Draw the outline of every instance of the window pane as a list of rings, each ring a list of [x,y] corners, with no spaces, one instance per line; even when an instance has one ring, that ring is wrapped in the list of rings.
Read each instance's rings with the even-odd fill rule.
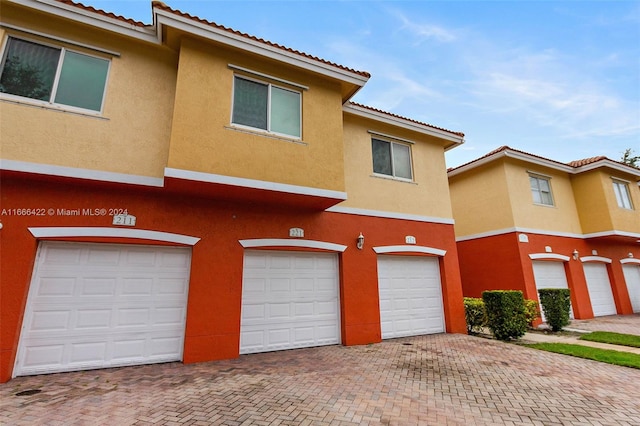
[[[618,182],[613,183],[614,190],[616,197],[617,202],[619,207],[629,209],[633,209],[631,202],[630,194],[629,192],[628,185],[624,183]]]
[[[272,87],[271,98],[271,123],[270,130],[275,132],[293,136],[300,137],[300,93],[295,92],[288,90]]]
[[[252,127],[267,130],[267,115],[268,89],[267,85],[235,77],[234,100],[232,120],[233,123]]]
[[[410,147],[406,145],[398,144],[393,143],[393,156],[394,176],[403,178],[410,179],[412,178],[411,168]]]
[[[109,63],[108,61],[103,59],[89,56],[73,52],[65,51],[62,68],[55,99],[55,103],[73,106],[97,111],[101,110]]]
[[[378,173],[388,175],[392,175],[390,144],[389,142],[381,141],[376,139],[372,139],[373,167],[374,173]]]
[[[21,40],[9,38],[0,79],[0,92],[41,100],[49,101],[60,54],[60,49],[44,46]]]

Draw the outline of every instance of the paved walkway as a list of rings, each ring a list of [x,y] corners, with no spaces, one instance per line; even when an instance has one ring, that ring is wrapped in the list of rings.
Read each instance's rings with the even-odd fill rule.
[[[392,340],[373,345],[352,347],[332,346],[243,356],[234,360],[186,365],[175,363],[16,378],[0,386],[0,425],[179,425],[504,425],[640,425],[640,371],[536,350],[516,345],[473,336],[440,334]],[[640,315],[631,319],[640,327]]]
[[[584,340],[580,340],[580,335],[596,331],[605,331],[628,334],[640,335],[640,315],[636,315],[599,317],[591,320],[572,320],[571,324],[564,328],[570,333],[557,333],[531,332],[527,333],[523,336],[522,341],[536,343],[561,343],[576,344],[604,349],[634,353],[640,355],[640,348],[607,344]]]

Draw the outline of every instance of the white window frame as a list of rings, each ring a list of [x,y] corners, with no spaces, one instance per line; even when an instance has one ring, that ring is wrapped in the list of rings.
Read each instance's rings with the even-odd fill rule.
[[[618,207],[627,210],[634,210],[634,206],[631,198],[631,194],[629,186],[629,182],[619,179],[612,177],[613,190],[615,195]]]
[[[295,140],[302,140],[302,131],[303,127],[302,116],[302,91],[280,85],[274,84],[268,81],[249,77],[241,74],[233,74],[233,85],[230,122],[232,126],[239,128],[246,129],[258,133],[263,133],[271,135],[276,135],[280,137]],[[233,120],[235,104],[235,89],[237,78],[253,82],[267,86],[267,129],[264,129],[247,125],[236,123]],[[271,130],[271,101],[272,91],[273,87],[283,90],[298,94],[300,102],[299,103],[299,112],[298,110],[300,125],[299,132],[299,136],[276,132]]]
[[[551,177],[549,176],[533,173],[528,172],[528,179],[529,187],[532,198],[535,205],[551,207],[555,207],[555,201],[551,185]],[[538,188],[534,190],[531,186],[531,180],[532,178],[538,181],[546,181],[548,185],[549,189],[548,193],[550,198],[550,203],[545,203],[543,198],[544,197],[540,196],[541,202],[536,202],[534,196],[534,191],[538,191],[541,195],[544,192],[540,190],[539,183]]]
[[[380,137],[375,133],[371,139],[371,144],[375,140],[388,143],[390,144],[390,155],[392,174],[390,175],[373,171],[373,175],[377,177],[382,177],[384,178],[398,180],[406,182],[414,182],[413,154],[412,153],[412,143],[408,141],[405,143],[389,140],[388,138]],[[407,178],[396,176],[394,157],[393,153],[394,145],[399,145],[408,147],[409,153],[409,165],[411,176],[411,178]],[[373,145],[371,145],[372,153],[372,160],[371,164],[373,169]]]
[[[0,99],[8,100],[16,103],[36,105],[47,108],[67,111],[85,115],[102,116],[107,90],[111,68],[111,60],[101,56],[89,54],[85,52],[68,48],[63,46],[26,37],[17,36],[9,33],[5,38],[0,54],[0,78],[4,70],[5,60],[5,55],[11,38],[35,44],[60,50],[60,54],[50,96],[49,101],[40,100],[2,92],[0,92]],[[54,102],[57,93],[60,76],[66,52],[70,52],[107,61],[107,70],[103,92],[99,111]]]

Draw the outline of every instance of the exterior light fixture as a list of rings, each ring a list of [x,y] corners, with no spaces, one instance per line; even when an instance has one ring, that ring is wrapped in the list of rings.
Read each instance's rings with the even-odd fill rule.
[[[578,260],[579,256],[579,253],[577,249],[574,249],[573,254],[572,252],[573,258],[574,260]]]
[[[361,232],[357,238],[357,243],[356,245],[359,250],[362,250],[364,246],[364,237],[362,233]]]

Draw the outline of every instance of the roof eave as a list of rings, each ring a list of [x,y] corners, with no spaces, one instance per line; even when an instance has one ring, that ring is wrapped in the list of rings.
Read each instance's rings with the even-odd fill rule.
[[[361,87],[365,85],[369,78],[365,76],[308,58],[289,51],[265,44],[238,34],[213,27],[204,23],[195,21],[187,17],[181,16],[154,6],[153,12],[157,35],[162,43],[163,26],[174,28],[203,38],[285,63],[316,73]]]
[[[452,177],[469,171],[481,166],[487,164],[503,157],[512,158],[533,164],[553,169],[571,174],[575,172],[573,167],[538,157],[533,156],[507,149],[490,155],[454,169],[448,172],[448,177]]]
[[[26,7],[76,22],[88,25],[151,43],[158,44],[158,40],[155,31],[152,27],[135,25],[124,21],[107,16],[54,0],[6,0],[12,3]]]
[[[603,159],[598,161],[578,167],[574,168],[574,173],[580,173],[589,171],[600,168],[605,167],[628,174],[635,176],[640,181],[640,170],[633,167],[624,165],[614,161],[607,159]]]
[[[445,151],[464,143],[464,137],[456,134],[425,125],[420,124],[415,122],[392,116],[376,111],[360,107],[361,106],[350,104],[343,105],[344,112],[399,127],[409,130],[447,140],[451,142],[445,146]]]

